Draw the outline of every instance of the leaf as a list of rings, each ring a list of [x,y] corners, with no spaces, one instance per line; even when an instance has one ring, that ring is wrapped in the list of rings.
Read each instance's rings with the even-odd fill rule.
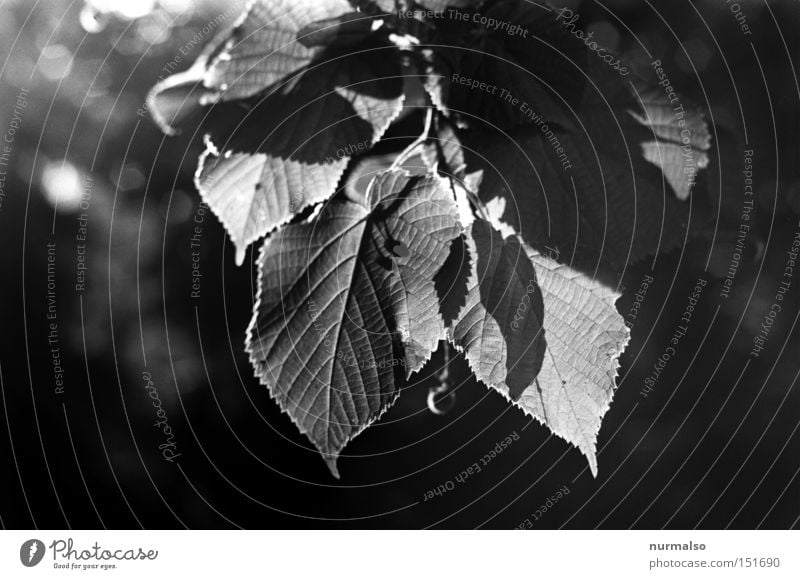
[[[204,199],[225,226],[236,247],[236,262],[241,264],[249,244],[290,219],[305,208],[328,198],[333,194],[350,158],[371,148],[402,109],[403,86],[396,48],[373,46],[363,52],[355,52],[312,66],[295,79],[263,98],[244,102],[247,106],[229,105],[212,110],[219,126],[210,131],[207,150],[201,157],[195,183]]]
[[[682,201],[688,199],[698,171],[707,167],[710,159],[706,153],[710,148],[711,137],[701,110],[687,106],[677,111],[663,90],[658,86],[641,90],[637,95],[641,100],[643,112],[631,111],[631,116],[644,127],[652,131],[652,139],[642,143],[642,153],[645,159],[660,168],[678,198]]]
[[[349,11],[349,4],[344,0],[254,0],[232,27],[221,31],[207,44],[191,67],[158,83],[148,94],[147,105],[156,123],[168,135],[176,134],[182,126],[189,126],[189,120],[200,121],[203,106],[219,101],[235,100],[253,96],[303,69],[324,51],[318,47],[309,48],[297,42],[296,37],[302,28],[320,20],[335,17]]]
[[[397,398],[403,379],[422,366],[445,334],[433,281],[460,229],[455,217],[455,204],[445,182],[435,175],[417,177],[393,168],[377,176],[363,198],[336,197],[311,222],[288,225],[266,240],[261,251],[258,299],[248,332],[247,349],[256,374],[280,405],[320,451],[337,478],[336,459],[343,447],[382,413]]]
[[[225,101],[246,98],[256,95],[272,85],[301,70],[322,54],[323,49],[318,47],[307,47],[297,40],[298,33],[305,27],[315,22],[336,17],[351,11],[347,0],[254,0],[250,5],[227,41],[223,51],[212,60],[204,77],[204,85],[219,92],[219,98]]]
[[[547,352],[533,386],[525,390],[514,404],[547,427],[555,434],[577,447],[586,457],[593,475],[597,476],[596,444],[603,417],[609,408],[615,390],[620,356],[630,340],[630,332],[614,303],[622,295],[568,265],[561,264],[524,244],[525,251],[536,269],[538,284],[543,297],[545,316],[543,325],[547,341]],[[508,227],[500,227],[507,240],[516,234]]]
[[[516,237],[503,238],[489,223],[477,218],[465,233],[471,264],[471,269],[467,284],[466,302],[451,326],[451,340],[456,347],[464,352],[470,366],[478,379],[517,401],[523,391],[533,383],[542,366],[546,345],[543,323],[545,312],[533,265]]]
[[[548,352],[534,386],[525,391],[517,404],[521,408],[547,426],[555,433],[577,447],[586,456],[593,474],[597,476],[596,443],[602,419],[609,407],[615,390],[619,359],[630,338],[630,332],[614,304],[621,295],[566,265],[560,264],[528,247],[529,255],[536,268],[547,314],[544,325],[548,343]]]
[[[184,71],[175,74],[157,83],[149,92],[146,99],[147,107],[157,125],[166,135],[175,135],[184,127],[196,127],[202,119],[200,114],[203,108],[201,103],[208,99],[213,99],[214,92],[203,85],[209,62],[224,48],[225,40],[230,36],[230,29],[223,29],[217,33],[212,41],[206,44],[191,67]]]

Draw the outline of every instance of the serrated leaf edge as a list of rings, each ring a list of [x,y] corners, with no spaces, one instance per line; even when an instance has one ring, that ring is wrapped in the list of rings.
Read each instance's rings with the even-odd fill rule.
[[[265,256],[265,249],[268,241],[266,238],[261,245],[257,262],[259,269],[257,280],[256,300],[252,309],[253,314],[246,330],[245,343],[245,350],[251,365],[261,385],[265,386],[270,397],[291,422],[317,449],[334,477],[338,480],[340,476],[337,466],[337,460],[341,453],[331,454],[323,451],[308,435],[308,430],[295,420],[289,412],[279,401],[273,391],[273,387],[277,388],[277,385],[258,373],[258,363],[257,354],[252,346],[253,342],[253,336],[257,322],[258,312],[261,305],[262,283],[260,272]],[[376,415],[358,428],[343,441],[342,449],[367,428],[380,419],[396,401],[400,397],[401,387],[389,402],[379,410]]]
[[[592,449],[592,453],[588,454],[572,442],[563,438],[540,418],[529,412],[522,405],[521,400],[514,400],[496,384],[487,383],[479,377],[463,346],[459,345],[452,335],[452,329],[447,327],[447,338],[450,343],[458,352],[462,354],[477,381],[502,395],[506,400],[545,427],[556,436],[581,452],[586,458],[593,476],[597,478],[598,468],[596,454],[597,437],[602,426],[602,419],[608,411],[618,387],[617,380],[619,376],[620,358],[629,344],[631,337],[630,329],[625,324],[624,337],[617,347],[609,351],[610,356],[614,363],[612,371],[608,373],[613,385],[609,399],[604,405],[598,415],[600,419],[597,429],[593,434],[593,440],[586,440]],[[577,283],[588,284],[594,287],[590,291],[599,288],[603,291],[597,294],[599,298],[616,310],[616,303],[622,294],[608,288],[599,282],[593,279],[580,280],[580,274],[573,277],[579,279]],[[521,236],[517,235],[518,240],[523,246],[533,251],[524,241]],[[559,264],[551,271],[556,271],[562,268],[571,268],[565,264]],[[528,387],[533,387],[538,377]],[[546,353],[544,354],[549,355],[549,344]],[[611,342],[616,344],[615,340]],[[536,255],[540,255],[537,251]]]
[[[258,360],[252,345],[257,322],[258,314],[261,305],[262,287],[261,268],[264,262],[266,245],[269,240],[264,239],[260,248],[257,263],[258,268],[256,298],[252,310],[252,315],[245,334],[245,349],[250,363],[261,385],[266,386],[270,397],[282,411],[297,428],[299,432],[307,437],[317,449],[334,477],[340,479],[337,463],[340,453],[332,454],[325,452],[316,445],[308,435],[308,430],[302,427],[280,403],[273,391],[273,385],[277,388],[277,384],[271,383],[265,376],[258,373]],[[343,441],[342,448],[346,447],[349,443],[370,426],[381,418],[395,403],[400,396],[404,385],[401,385],[391,400],[378,411],[376,415],[356,429]],[[434,351],[430,351],[418,370],[410,371],[406,374],[406,380],[412,375],[420,371],[432,357]],[[437,174],[429,172],[429,176],[439,181],[443,187],[446,180]],[[401,168],[389,169],[400,172],[413,179],[410,172]],[[439,341],[446,338],[447,329],[442,318],[445,334],[439,337]],[[368,209],[367,220],[372,210]],[[404,347],[408,344],[402,341]],[[441,317],[441,313],[437,314]]]

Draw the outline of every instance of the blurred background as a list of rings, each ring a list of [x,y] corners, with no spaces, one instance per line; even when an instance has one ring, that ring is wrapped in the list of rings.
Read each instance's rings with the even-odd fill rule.
[[[580,13],[580,25],[609,47],[636,59],[647,46],[688,101],[706,108],[714,143],[711,164],[700,176],[691,201],[694,238],[683,248],[628,269],[618,309],[632,325],[633,338],[623,358],[618,390],[599,437],[599,477],[593,479],[581,454],[471,379],[462,359],[450,364],[454,396],[442,402],[443,415],[430,412],[427,400],[441,352],[381,420],[349,444],[339,463],[342,480],[333,480],[319,456],[253,377],[242,347],[256,289],[252,256],[239,268],[221,225],[200,200],[191,181],[202,145],[199,136],[164,137],[147,114],[144,97],[157,80],[188,67],[213,35],[233,24],[244,2],[228,0],[6,0],[0,3],[0,266],[0,409],[6,428],[0,428],[0,525],[10,528],[426,527],[551,528],[797,528],[800,513],[799,268],[792,279],[784,276],[800,218],[800,86],[798,80],[800,1],[751,0],[585,1],[557,2]],[[755,201],[741,258],[727,298],[719,297],[736,247],[743,205],[745,150],[751,150]],[[648,392],[644,384],[680,322],[693,288],[700,277],[708,281],[686,335]],[[482,458],[510,435],[519,439],[483,465]],[[751,354],[764,323],[770,329],[758,358]],[[481,471],[460,476],[477,461]]]

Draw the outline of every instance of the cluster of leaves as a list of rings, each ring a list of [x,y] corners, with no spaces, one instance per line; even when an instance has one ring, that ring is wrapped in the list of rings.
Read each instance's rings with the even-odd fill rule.
[[[157,85],[148,100],[155,118],[166,131],[201,126],[207,145],[195,177],[199,191],[229,232],[241,264],[248,246],[262,237],[258,296],[245,344],[257,376],[301,430],[315,444],[337,477],[336,460],[342,448],[392,404],[405,381],[428,361],[443,339],[463,353],[476,377],[581,450],[596,474],[596,437],[614,391],[619,359],[630,334],[614,305],[619,294],[593,279],[599,265],[616,267],[683,243],[691,176],[680,162],[692,156],[695,166],[705,166],[708,138],[702,118],[690,111],[678,121],[665,94],[622,79],[557,22],[557,10],[520,0],[419,0],[415,3],[377,0],[255,0],[232,30],[210,44],[192,68]],[[417,119],[418,138],[399,139],[391,128]],[[508,35],[508,27],[486,27],[487,21],[515,24],[528,33]]]

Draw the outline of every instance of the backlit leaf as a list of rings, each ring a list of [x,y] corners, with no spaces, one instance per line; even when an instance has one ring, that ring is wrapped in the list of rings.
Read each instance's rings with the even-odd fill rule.
[[[547,349],[539,372],[532,386],[526,389],[514,404],[546,426],[555,434],[577,447],[586,457],[593,475],[597,475],[596,443],[602,420],[610,405],[615,391],[619,359],[630,338],[630,332],[614,303],[622,295],[568,265],[562,264],[522,243],[525,251],[536,269],[538,284],[542,294],[545,315],[543,324],[547,343]],[[500,226],[507,240],[516,237],[511,228]]]
[[[376,419],[395,400],[405,377],[422,367],[445,334],[433,280],[448,254],[451,240],[460,234],[454,202],[445,181],[435,175],[413,176],[402,170],[391,169],[376,176],[363,198],[336,197],[311,222],[288,225],[266,240],[261,251],[258,301],[248,333],[247,349],[258,377],[303,433],[315,444],[336,476],[336,459],[344,445]]]
[[[615,390],[620,356],[629,341],[630,331],[614,305],[620,294],[567,265],[560,264],[546,256],[528,248],[528,253],[535,266],[544,301],[545,315],[544,325],[548,349],[541,369],[532,387],[526,389],[515,404],[547,426],[556,434],[574,445],[586,456],[593,474],[597,476],[596,442],[602,419],[609,407]]]
[[[688,199],[693,184],[699,171],[707,167],[709,160],[707,152],[710,148],[711,137],[701,111],[687,105],[676,111],[675,106],[659,86],[639,91],[643,108],[643,112],[631,111],[631,116],[642,125],[652,131],[653,139],[645,139],[642,143],[642,154],[647,160],[662,169],[665,177],[680,201]]]
[[[296,38],[301,29],[317,21],[337,17],[351,10],[349,3],[345,0],[254,0],[225,44],[224,50],[211,61],[204,77],[205,87],[218,91],[222,100],[240,99],[253,96],[307,66],[322,53],[322,48],[305,46]]]

